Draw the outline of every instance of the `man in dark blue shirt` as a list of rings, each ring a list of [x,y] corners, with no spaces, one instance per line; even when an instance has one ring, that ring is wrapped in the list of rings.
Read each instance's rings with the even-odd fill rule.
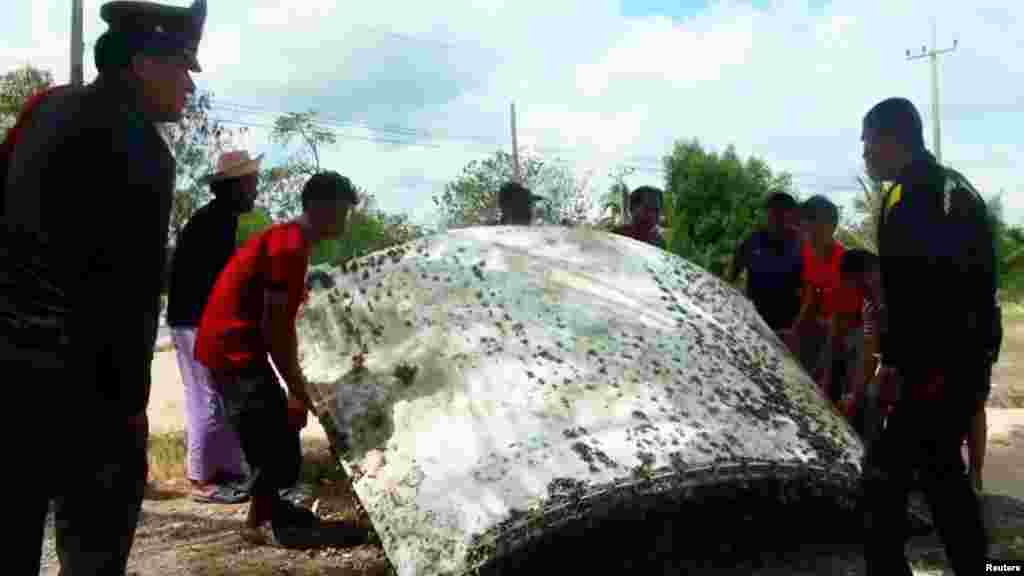
[[[188,476],[192,486],[192,499],[202,502],[231,504],[245,501],[249,495],[237,484],[246,476],[243,456],[237,437],[228,427],[219,393],[215,390],[206,367],[194,359],[195,334],[210,293],[219,275],[235,252],[239,215],[253,210],[257,192],[257,180],[262,156],[251,160],[245,151],[232,151],[221,155],[216,173],[207,177],[214,199],[195,212],[178,237],[172,261],[168,302],[168,322],[177,351],[179,368],[185,388],[185,404],[188,445]]]
[[[737,250],[728,278],[729,282],[734,283],[743,270],[747,271],[746,293],[753,302],[758,312],[772,330],[779,332],[791,326],[800,310],[803,265],[800,236],[790,227],[797,209],[797,203],[793,197],[785,193],[776,193],[769,197],[766,203],[766,226],[743,241]]]

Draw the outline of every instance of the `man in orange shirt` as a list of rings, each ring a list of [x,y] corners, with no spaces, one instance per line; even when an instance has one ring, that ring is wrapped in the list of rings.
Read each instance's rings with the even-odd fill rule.
[[[803,286],[800,313],[789,335],[789,343],[805,368],[832,401],[837,402],[842,398],[846,370],[862,339],[860,311],[861,295],[853,293],[840,283],[840,264],[846,248],[833,237],[839,220],[838,208],[824,196],[814,196],[802,204],[802,230],[805,236],[803,248]]]
[[[219,276],[203,314],[196,338],[195,358],[209,368],[214,384],[223,395],[226,417],[238,435],[244,455],[252,470],[251,503],[243,537],[258,543],[281,543],[319,525],[315,515],[282,499],[280,491],[297,483],[302,460],[299,430],[304,426],[310,405],[298,358],[295,320],[306,291],[306,278],[312,246],[318,241],[342,234],[349,211],[359,200],[352,182],[335,172],[322,172],[311,177],[302,190],[303,214],[295,220],[273,226],[240,248]],[[289,392],[286,397],[268,360],[268,354],[281,373]]]

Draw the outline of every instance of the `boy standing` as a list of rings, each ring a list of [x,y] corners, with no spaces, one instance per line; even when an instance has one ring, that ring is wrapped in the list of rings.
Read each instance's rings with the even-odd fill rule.
[[[803,252],[803,289],[801,309],[793,329],[794,338],[791,347],[795,347],[805,368],[818,382],[824,393],[835,403],[842,397],[842,390],[849,359],[859,345],[860,312],[861,296],[845,289],[840,282],[840,265],[845,249],[834,237],[838,221],[838,208],[824,196],[813,196],[802,205],[804,241]]]
[[[322,172],[311,177],[302,190],[303,214],[293,221],[276,225],[251,240],[236,253],[218,279],[200,323],[194,356],[209,368],[215,384],[224,398],[226,416],[238,435],[246,459],[252,470],[251,501],[244,537],[259,543],[276,543],[294,530],[312,529],[319,525],[315,515],[282,499],[278,491],[296,484],[301,470],[300,428],[304,427],[309,406],[304,379],[299,366],[295,320],[305,293],[307,271],[312,247],[317,241],[336,237],[343,233],[348,212],[359,200],[352,182],[335,172]],[[280,370],[288,390],[287,396],[280,387],[267,355]]]

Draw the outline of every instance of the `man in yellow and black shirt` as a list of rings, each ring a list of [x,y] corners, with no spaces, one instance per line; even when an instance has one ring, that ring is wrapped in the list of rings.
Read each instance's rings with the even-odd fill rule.
[[[867,574],[912,575],[904,554],[907,496],[912,487],[920,486],[926,496],[950,562],[957,575],[980,573],[988,545],[978,499],[967,476],[960,450],[962,439],[971,426],[978,404],[988,393],[987,370],[991,367],[996,306],[996,274],[993,232],[984,201],[963,176],[939,164],[924,145],[921,118],[912,103],[902,98],[889,98],[872,108],[863,119],[864,160],[869,174],[877,180],[893,182],[883,202],[878,239],[882,289],[881,367],[879,371],[882,386],[897,386],[900,395],[868,457],[864,473],[864,493],[868,524],[865,548]]]

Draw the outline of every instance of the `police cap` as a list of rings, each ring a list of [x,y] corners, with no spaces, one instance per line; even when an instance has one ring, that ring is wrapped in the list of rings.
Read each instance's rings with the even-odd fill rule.
[[[139,53],[154,56],[183,57],[190,70],[194,72],[201,72],[197,56],[207,12],[206,0],[195,0],[190,7],[177,7],[148,2],[117,0],[103,4],[99,15],[110,27],[97,41],[95,53],[97,68],[101,69],[112,66],[126,66],[132,56]]]

